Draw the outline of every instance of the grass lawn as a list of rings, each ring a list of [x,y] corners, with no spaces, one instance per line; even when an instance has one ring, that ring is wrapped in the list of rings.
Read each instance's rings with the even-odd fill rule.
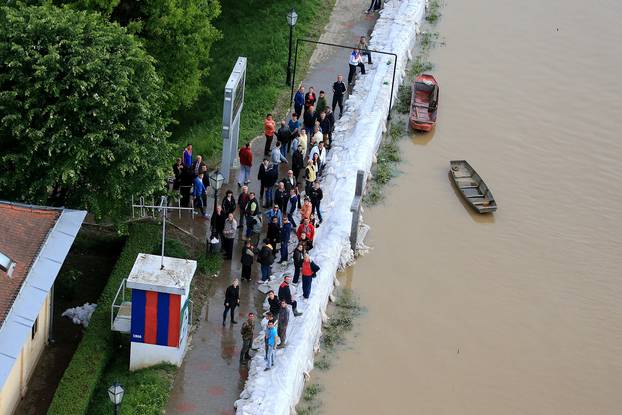
[[[294,30],[294,45],[296,36],[317,39],[327,23],[335,0],[276,0],[263,2],[255,0],[240,0],[236,2],[222,0],[222,15],[215,23],[224,36],[213,47],[210,53],[212,62],[207,80],[209,91],[201,97],[193,107],[176,115],[179,124],[173,133],[172,140],[179,145],[179,155],[188,141],[193,144],[195,156],[201,154],[209,160],[220,160],[222,117],[224,86],[235,62],[240,55],[248,58],[248,64],[244,108],[242,112],[239,143],[243,143],[262,133],[265,115],[281,105],[276,105],[289,89],[285,84],[288,50],[289,28],[285,17],[293,5],[299,17]],[[305,45],[304,50],[299,52],[297,72],[304,73],[312,51],[311,45]],[[287,92],[285,108],[289,97]]]

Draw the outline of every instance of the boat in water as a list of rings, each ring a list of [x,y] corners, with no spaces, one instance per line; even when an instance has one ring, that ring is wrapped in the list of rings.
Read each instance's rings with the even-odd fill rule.
[[[410,126],[413,130],[430,131],[436,124],[439,95],[439,87],[437,81],[432,75],[426,74],[422,74],[417,76],[412,87],[412,91],[410,113],[409,122]]]
[[[486,184],[476,171],[472,168],[468,162],[464,160],[454,160],[450,162],[450,172],[454,183],[465,199],[478,213],[489,213],[497,210],[497,205],[492,193]]]

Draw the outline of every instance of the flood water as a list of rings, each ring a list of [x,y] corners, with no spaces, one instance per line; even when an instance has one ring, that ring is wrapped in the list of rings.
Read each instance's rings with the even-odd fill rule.
[[[622,80],[622,2],[607,0],[592,3],[577,0],[448,0],[437,28],[447,44],[430,53],[441,86],[439,124],[433,134],[411,136],[402,142],[402,175],[392,181],[383,204],[365,212],[366,222],[372,226],[368,241],[374,249],[342,277],[368,309],[349,344],[326,374],[314,370],[313,376],[324,385],[323,412],[331,414],[621,414],[622,408],[622,185],[618,175],[622,162]],[[467,159],[492,189],[500,209],[492,216],[479,216],[464,204],[448,179],[448,164],[451,159]]]

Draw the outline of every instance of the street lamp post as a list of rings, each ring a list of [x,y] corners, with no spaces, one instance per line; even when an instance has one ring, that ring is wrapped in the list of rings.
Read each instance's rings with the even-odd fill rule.
[[[217,170],[216,172],[209,176],[210,186],[214,191],[214,206],[213,210],[215,214],[217,206],[218,200],[218,191],[222,186],[224,182],[224,176]]]
[[[114,405],[114,415],[118,415],[119,407],[123,399],[124,395],[124,388],[118,383],[116,382],[108,388],[108,394],[109,398]]]
[[[287,14],[287,21],[290,28],[289,39],[289,50],[288,57],[287,76],[287,80],[286,78],[287,85],[291,85],[292,81],[291,77],[292,73],[292,45],[293,29],[297,22],[298,16],[294,8]]]

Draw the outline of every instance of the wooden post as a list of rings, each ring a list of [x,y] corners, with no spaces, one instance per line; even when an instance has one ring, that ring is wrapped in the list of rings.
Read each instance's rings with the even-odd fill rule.
[[[351,207],[352,217],[351,231],[350,236],[351,249],[356,252],[356,245],[358,237],[358,234],[360,211],[364,183],[365,177],[365,172],[362,170],[358,170],[356,183],[355,194]]]

